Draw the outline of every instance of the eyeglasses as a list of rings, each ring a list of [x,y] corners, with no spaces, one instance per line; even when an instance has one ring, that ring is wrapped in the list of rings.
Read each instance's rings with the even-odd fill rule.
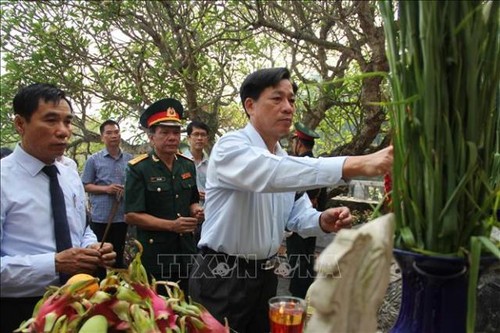
[[[189,136],[191,137],[200,138],[206,138],[208,135],[205,133],[193,133]]]

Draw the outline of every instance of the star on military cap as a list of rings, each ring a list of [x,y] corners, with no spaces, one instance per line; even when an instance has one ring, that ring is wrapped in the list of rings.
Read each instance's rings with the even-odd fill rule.
[[[295,126],[296,131],[294,136],[295,136],[302,140],[309,141],[314,141],[314,139],[318,138],[321,136],[314,131],[306,127],[303,123],[299,122],[296,122],[294,126]]]
[[[157,101],[148,107],[142,114],[140,118],[140,122],[141,126],[145,128],[149,128],[154,125],[173,126],[181,126],[181,121],[184,110],[182,104],[178,100],[171,98],[166,98]]]

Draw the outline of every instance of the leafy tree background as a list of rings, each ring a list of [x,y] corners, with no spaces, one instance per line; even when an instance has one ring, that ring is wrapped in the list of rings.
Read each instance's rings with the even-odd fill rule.
[[[186,121],[197,119],[206,122],[213,130],[210,137],[211,146],[222,133],[243,127],[247,120],[239,100],[238,88],[247,74],[259,68],[281,66],[290,68],[299,87],[298,110],[295,118],[322,134],[316,146],[316,153],[327,156],[365,153],[387,144],[386,111],[380,106],[384,99],[383,72],[387,71],[383,31],[374,1],[168,1],[47,1],[43,2],[3,1],[1,5],[1,41],[2,69],[0,98],[1,116],[1,145],[13,147],[19,138],[12,127],[12,99],[19,87],[35,82],[52,82],[67,91],[77,112],[74,123],[74,133],[67,154],[82,165],[88,155],[101,148],[98,130],[99,123],[109,118],[119,121],[123,132],[123,148],[137,154],[148,149],[145,135],[137,123],[142,110],[157,99],[171,97],[181,100],[185,107]]]

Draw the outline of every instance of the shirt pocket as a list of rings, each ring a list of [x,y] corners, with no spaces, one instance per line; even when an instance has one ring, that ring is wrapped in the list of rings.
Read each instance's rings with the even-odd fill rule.
[[[189,179],[183,180],[181,182],[181,187],[183,191],[187,191],[191,192],[194,187],[195,187],[196,183],[194,179],[190,178]]]
[[[71,197],[69,198],[65,197],[65,200],[69,200],[66,204],[67,211],[68,223],[71,225],[70,230],[72,229],[72,233],[74,232],[78,235],[82,235],[86,226],[86,214],[85,197],[81,195],[75,193],[71,193]]]
[[[168,182],[152,182],[147,184],[147,198],[146,200],[148,205],[152,205],[153,207],[157,205],[164,205],[165,203],[173,200],[173,190],[171,186]]]

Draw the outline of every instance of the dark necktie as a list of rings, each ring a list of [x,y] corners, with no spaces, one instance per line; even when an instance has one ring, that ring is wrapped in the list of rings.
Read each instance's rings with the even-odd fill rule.
[[[51,204],[53,215],[56,245],[57,253],[72,247],[70,233],[67,219],[64,196],[57,177],[58,171],[57,167],[53,165],[43,167],[42,171],[47,174],[50,180],[50,188]],[[61,283],[65,283],[68,277],[64,274],[60,274],[60,279]]]

